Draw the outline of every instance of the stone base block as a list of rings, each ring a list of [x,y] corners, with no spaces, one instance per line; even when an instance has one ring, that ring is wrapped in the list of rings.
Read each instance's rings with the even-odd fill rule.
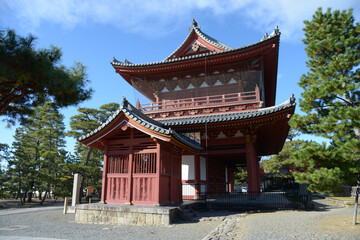
[[[86,204],[82,205],[76,205],[75,221],[79,223],[105,224],[120,225],[145,225],[162,226],[166,226],[174,222],[179,210],[177,207],[170,207],[138,206],[128,205],[94,204]]]

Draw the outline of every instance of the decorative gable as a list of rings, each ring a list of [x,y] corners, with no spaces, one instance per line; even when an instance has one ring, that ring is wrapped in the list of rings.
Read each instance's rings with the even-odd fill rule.
[[[232,49],[232,48],[218,41],[202,32],[194,18],[192,24],[189,30],[189,34],[184,41],[167,59],[175,58],[179,58],[188,56],[200,54],[212,52],[219,52]]]

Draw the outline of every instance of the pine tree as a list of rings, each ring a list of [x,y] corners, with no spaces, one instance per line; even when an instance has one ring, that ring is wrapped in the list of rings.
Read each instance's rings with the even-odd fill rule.
[[[4,166],[6,161],[7,162],[8,162],[10,158],[10,154],[9,147],[7,144],[4,144],[0,143],[0,198],[3,198],[8,197],[8,184],[9,178]]]
[[[97,187],[101,186],[99,180],[101,179],[102,175],[101,169],[102,165],[102,159],[103,153],[102,151],[85,146],[78,142],[75,147],[75,158],[78,163],[79,164],[75,165],[73,171],[79,173],[83,176],[83,180],[81,186],[81,192],[84,187],[92,186]],[[119,104],[115,103],[103,104],[99,109],[85,108],[79,108],[78,110],[79,114],[71,117],[70,125],[72,130],[67,133],[70,136],[77,138],[90,132],[95,129],[110,116],[119,108]]]
[[[304,133],[312,134],[326,138],[330,140],[329,145],[324,144],[308,143],[301,148],[293,156],[297,166],[307,168],[306,172],[295,174],[296,180],[309,183],[310,190],[325,193],[340,192],[344,184],[355,184],[356,174],[360,169],[358,169],[360,141],[360,111],[359,107],[360,101],[359,87],[360,81],[360,24],[354,22],[351,9],[347,11],[329,10],[323,13],[321,8],[316,11],[311,21],[304,21],[306,52],[308,57],[307,66],[310,70],[301,77],[299,84],[304,90],[299,106],[306,115],[295,115],[290,122],[293,128],[297,129]]]
[[[291,157],[305,142],[304,140],[296,139],[300,134],[292,129],[291,129],[288,135],[287,140],[278,155],[271,156],[271,157],[263,161],[263,166],[266,173],[273,177],[280,178],[293,178],[293,173],[297,171],[302,171],[302,169],[298,169],[293,161]]]
[[[32,196],[35,191],[39,192],[39,199],[42,199],[41,205],[45,200],[47,195],[50,191],[57,196],[65,196],[70,194],[72,181],[71,171],[67,152],[64,150],[65,142],[65,127],[63,123],[63,115],[59,113],[58,106],[52,102],[48,102],[43,105],[35,109],[36,114],[30,115],[28,121],[24,122],[22,126],[16,129],[15,138],[12,148],[12,156],[8,162],[8,168],[7,172],[11,186],[10,191],[21,197],[21,203],[25,202],[26,196],[28,202],[32,202]],[[41,195],[45,190],[45,195]]]
[[[39,120],[38,124],[39,128],[37,128],[36,133],[37,137],[39,141],[39,150],[40,156],[43,161],[41,168],[42,177],[46,183],[45,193],[42,199],[41,204],[45,201],[47,195],[51,190],[55,191],[56,186],[58,186],[59,176],[63,175],[62,174],[63,168],[62,168],[65,162],[66,154],[64,149],[65,145],[65,127],[63,122],[64,116],[59,112],[58,107],[55,103],[51,102],[47,102],[40,108],[39,115]]]
[[[27,116],[33,112],[34,107],[41,105],[50,97],[59,107],[77,104],[91,97],[92,89],[86,89],[87,79],[85,68],[81,63],[76,63],[72,67],[68,68],[61,64],[61,58],[62,54],[60,48],[53,46],[49,49],[35,50],[34,45],[35,37],[30,34],[27,38],[16,35],[15,31],[10,29],[6,31],[0,31],[0,116],[5,116],[8,123],[13,123],[18,119],[24,121]]]

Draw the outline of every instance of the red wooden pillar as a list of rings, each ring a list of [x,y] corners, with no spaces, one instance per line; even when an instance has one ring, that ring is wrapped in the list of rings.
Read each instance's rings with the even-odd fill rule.
[[[105,146],[104,153],[104,161],[103,168],[102,185],[101,202],[99,202],[105,204],[106,202],[106,198],[107,180],[108,163],[107,150],[107,146]]]
[[[194,166],[195,188],[195,194],[194,199],[198,199],[200,195],[201,191],[200,170],[200,156],[196,154],[194,157]]]
[[[258,171],[257,178],[257,182],[258,190],[260,193],[261,187],[261,179],[260,170],[259,163],[259,159],[258,157],[256,162],[257,164],[257,173]]]
[[[131,145],[129,151],[128,162],[129,160],[128,174],[127,195],[128,202],[125,203],[131,205],[132,203],[133,185],[132,180],[133,182],[133,145]],[[134,130],[132,127],[130,130],[130,138],[132,141],[134,134]]]
[[[228,172],[228,188],[229,192],[233,192],[234,180],[234,172],[232,168],[227,168]]]
[[[154,192],[154,196],[153,194],[155,204],[153,205],[158,206],[160,205],[160,191],[159,193],[160,185],[160,178],[161,154],[161,146],[159,142],[157,140],[156,145],[156,168],[155,181],[154,188],[155,186]]]
[[[248,191],[250,194],[254,194],[258,192],[259,192],[259,185],[258,178],[260,174],[259,169],[258,159],[257,156],[254,146],[255,136],[246,135],[246,160],[247,164],[248,182]]]

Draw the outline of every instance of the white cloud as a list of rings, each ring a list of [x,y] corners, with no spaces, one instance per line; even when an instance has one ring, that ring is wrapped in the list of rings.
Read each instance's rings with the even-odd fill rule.
[[[114,25],[128,31],[148,35],[157,34],[163,34],[189,21],[194,16],[203,13],[211,14],[215,17],[220,16],[230,16],[236,19],[241,17],[250,26],[261,32],[265,30],[273,29],[275,25],[279,25],[282,35],[283,40],[299,39],[303,35],[302,31],[304,19],[310,19],[312,15],[319,6],[326,7],[330,6],[334,9],[345,9],[357,6],[357,0],[338,1],[330,0],[327,1],[323,0],[314,1],[310,0],[297,1],[291,0],[226,0],[168,0],[164,1],[158,0],[104,0],[100,1],[96,0],[59,0],[55,1],[43,0],[3,0],[0,6],[0,9],[8,8],[11,12],[11,16],[16,18],[24,27],[31,29],[35,29],[40,26],[44,22],[51,22],[59,24],[66,28],[72,28],[78,25],[83,25],[95,23]],[[359,9],[355,9],[354,15],[359,18]]]

